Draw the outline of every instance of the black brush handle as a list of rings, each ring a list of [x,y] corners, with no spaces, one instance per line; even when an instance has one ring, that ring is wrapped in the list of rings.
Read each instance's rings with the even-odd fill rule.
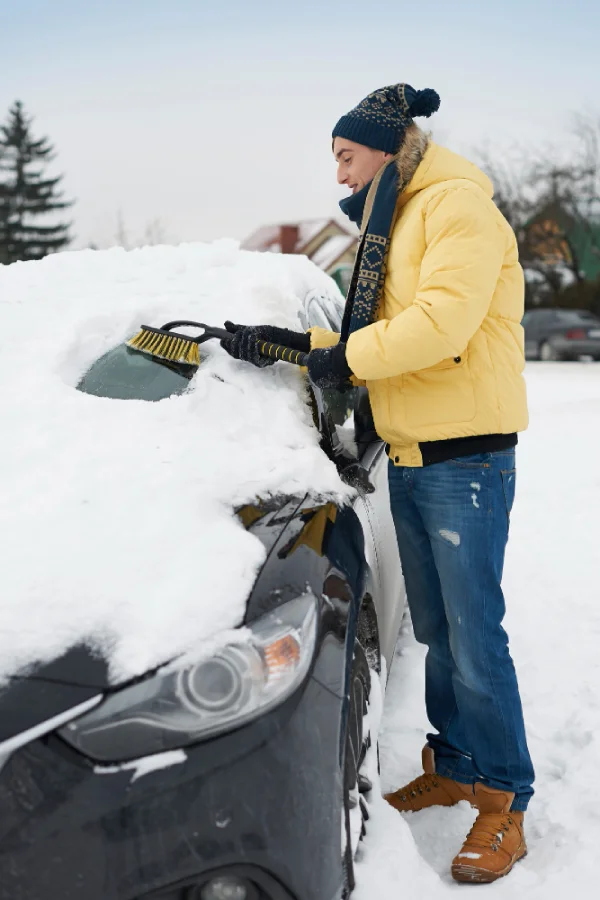
[[[197,338],[190,336],[181,335],[191,341],[195,341],[199,343],[212,338],[217,338],[221,340],[231,340],[233,334],[226,330],[221,328],[215,327],[191,320],[174,320],[163,325],[161,330],[168,331],[178,327],[187,326],[201,329],[204,333]]]
[[[158,331],[169,333],[170,331],[173,336],[200,343],[212,338],[229,341],[235,336],[230,332],[224,329],[189,320],[176,320],[165,324]],[[260,354],[266,357],[273,358],[300,366],[307,366],[308,354],[279,344],[258,340]],[[176,333],[170,330],[182,326],[189,326],[203,329],[203,334],[197,338]]]
[[[205,330],[204,339],[209,338],[216,338],[227,341],[232,340],[233,334],[226,330],[221,328],[210,326],[203,326]]]
[[[259,353],[263,356],[280,360],[300,366],[306,366],[309,354],[278,344],[265,341],[258,341]]]
[[[288,347],[280,344],[259,340],[258,343],[259,351],[262,356],[278,359],[299,366],[306,366],[307,362],[308,354]],[[205,336],[216,337],[222,340],[232,340],[233,334],[225,330],[209,326],[205,326]]]

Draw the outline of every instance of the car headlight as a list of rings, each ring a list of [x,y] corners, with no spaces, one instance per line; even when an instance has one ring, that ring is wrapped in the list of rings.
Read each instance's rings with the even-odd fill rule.
[[[194,664],[187,662],[178,668],[172,668],[112,694],[92,711],[71,722],[59,731],[61,737],[90,758],[103,762],[124,761],[185,746],[244,724],[282,702],[300,685],[308,672],[315,648],[317,629],[317,600],[312,594],[307,594],[288,602],[251,624],[238,642],[232,641]]]

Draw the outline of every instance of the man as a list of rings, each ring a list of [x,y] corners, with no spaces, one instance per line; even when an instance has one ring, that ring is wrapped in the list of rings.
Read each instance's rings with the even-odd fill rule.
[[[526,852],[522,818],[532,795],[534,773],[528,752],[517,680],[502,622],[505,611],[501,580],[515,485],[515,448],[518,432],[528,427],[523,342],[524,281],[513,232],[492,201],[493,189],[489,179],[471,163],[432,142],[413,122],[415,116],[432,114],[439,106],[439,95],[400,84],[377,90],[339,120],[333,131],[333,152],[338,165],[338,181],[352,190],[340,207],[361,228],[361,241],[340,335],[313,328],[310,336],[268,327],[227,326],[235,333],[229,351],[235,356],[261,365],[256,339],[279,341],[309,352],[308,373],[318,385],[341,385],[349,377],[367,384],[376,428],[388,446],[390,498],[415,635],[428,649],[426,661],[426,708],[433,729],[423,750],[423,774],[385,798],[399,811],[417,811],[433,805],[449,806],[466,799],[478,809],[477,820],[451,867],[457,881],[490,882],[507,873]]]

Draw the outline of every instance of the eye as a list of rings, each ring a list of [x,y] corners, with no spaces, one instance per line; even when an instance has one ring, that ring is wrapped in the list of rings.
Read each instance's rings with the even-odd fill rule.
[[[349,164],[353,158],[349,157],[344,160],[345,165],[346,164]]]

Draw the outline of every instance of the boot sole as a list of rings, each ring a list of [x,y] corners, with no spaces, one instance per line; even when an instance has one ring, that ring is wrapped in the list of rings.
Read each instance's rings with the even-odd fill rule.
[[[516,863],[524,858],[527,854],[527,847],[523,842],[516,852],[514,859],[502,870],[495,872],[460,863],[452,866],[451,872],[452,876],[457,882],[466,883],[490,883],[508,874]]]
[[[412,813],[421,811],[425,809],[440,807],[444,807],[448,808],[457,804],[459,801],[444,803],[432,803],[421,805],[409,806],[408,803],[404,804],[396,803],[393,798],[393,795],[389,794],[384,796],[384,800],[397,811],[401,813]]]

